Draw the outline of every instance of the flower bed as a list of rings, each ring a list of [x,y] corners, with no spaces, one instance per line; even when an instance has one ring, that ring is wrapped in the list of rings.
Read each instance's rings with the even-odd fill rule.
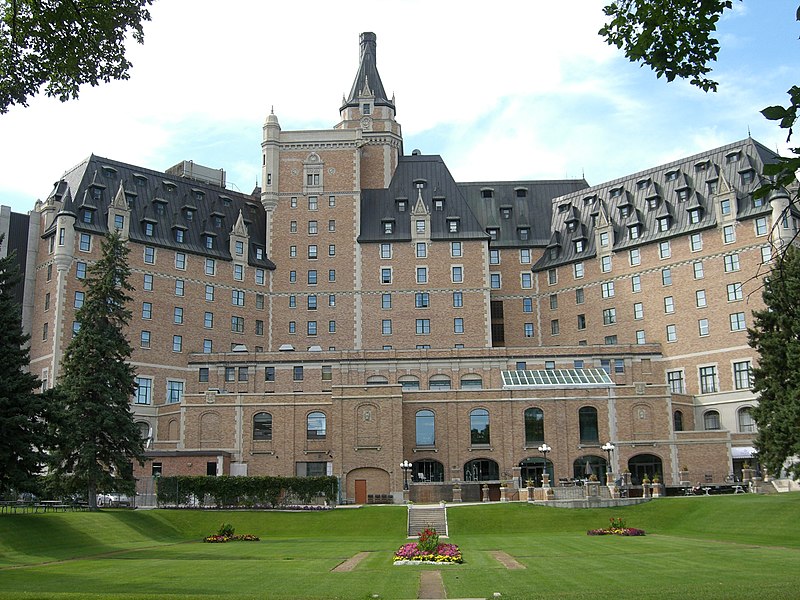
[[[427,529],[419,535],[419,541],[404,544],[395,552],[393,560],[395,565],[418,564],[459,564],[464,561],[460,550],[456,544],[439,543],[439,537],[433,529]]]
[[[207,543],[225,543],[231,541],[261,541],[258,536],[251,534],[235,534],[234,528],[229,524],[223,523],[216,534],[206,536],[203,541]]]
[[[608,535],[631,536],[645,536],[645,531],[641,529],[626,527],[624,520],[622,518],[612,517],[610,520],[610,527],[599,529],[595,529],[587,531],[587,535],[594,536]]]

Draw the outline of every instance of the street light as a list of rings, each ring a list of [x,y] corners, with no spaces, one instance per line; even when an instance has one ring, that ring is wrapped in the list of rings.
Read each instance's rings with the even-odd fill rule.
[[[615,446],[609,441],[604,444],[601,449],[606,452],[608,456],[607,467],[607,472],[612,472],[611,463],[611,453],[615,450]]]
[[[538,447],[538,451],[542,453],[543,457],[543,469],[542,482],[544,486],[544,475],[547,471],[547,454],[553,449],[545,443],[543,443]]]
[[[412,464],[408,460],[404,460],[400,465],[401,469],[403,470],[404,480],[404,490],[407,491],[409,490],[408,475],[412,468]]]

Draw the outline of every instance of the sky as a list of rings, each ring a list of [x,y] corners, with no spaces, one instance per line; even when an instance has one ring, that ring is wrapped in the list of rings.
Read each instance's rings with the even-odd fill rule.
[[[748,137],[787,155],[786,133],[758,113],[768,105],[787,104],[787,89],[799,82],[800,23],[795,20],[797,0],[738,0],[717,27],[722,50],[712,75],[720,84],[718,93],[705,93],[682,81],[668,83],[646,68],[630,62],[596,33],[604,25],[603,1],[515,2],[400,0],[362,4],[307,0],[298,12],[296,3],[241,0],[155,0],[143,45],[129,42],[130,80],[83,88],[79,100],[65,103],[41,96],[0,116],[0,203],[19,213],[31,210],[36,199],[45,199],[62,174],[92,154],[160,171],[184,160],[226,170],[229,189],[250,193],[260,180],[262,124],[273,109],[283,130],[330,129],[338,122],[342,96],[350,90],[358,65],[360,32],[371,31],[377,34],[377,64],[387,94],[394,94],[406,153],[441,154],[457,181],[585,178],[592,186]]]

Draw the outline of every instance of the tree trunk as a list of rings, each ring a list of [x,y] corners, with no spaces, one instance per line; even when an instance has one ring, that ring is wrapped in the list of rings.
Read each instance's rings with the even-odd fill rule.
[[[88,506],[90,511],[97,511],[97,492],[96,483],[94,480],[90,480],[88,484]]]

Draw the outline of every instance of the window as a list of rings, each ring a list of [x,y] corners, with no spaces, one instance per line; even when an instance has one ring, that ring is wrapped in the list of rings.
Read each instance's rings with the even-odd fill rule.
[[[331,232],[335,232],[336,229],[335,220],[332,219],[328,221],[328,231]]]
[[[520,264],[531,264],[531,250],[526,248],[520,250]]]
[[[575,291],[576,300],[576,304],[583,304],[585,301],[585,293],[584,288],[577,288]]]
[[[203,353],[209,354],[213,352],[213,341],[209,339],[204,339],[203,342]]]
[[[601,292],[602,298],[611,298],[615,296],[614,287],[614,281],[610,282],[606,282],[601,284]]]
[[[186,257],[185,253],[179,252],[175,252],[175,268],[181,270],[186,270]]]
[[[532,286],[532,273],[528,272],[521,272],[521,289],[530,289]]]
[[[612,265],[611,256],[603,256],[601,259],[601,271],[604,272],[610,272],[612,269]]]
[[[304,370],[303,366],[294,366],[293,369],[293,381],[302,381],[304,378]]]
[[[231,382],[235,381],[235,367],[231,366],[227,366],[229,367],[225,367],[225,381],[227,382]]]
[[[150,405],[152,401],[152,379],[143,377],[135,377],[135,403],[141,405]]]
[[[430,319],[416,319],[416,335],[430,335]]]
[[[166,401],[170,404],[178,403],[182,401],[184,390],[184,385],[183,381],[167,380],[167,397]]]
[[[181,352],[182,350],[182,336],[178,335],[173,335],[172,350],[174,352]]]
[[[734,385],[735,389],[750,389],[752,385],[752,366],[750,361],[733,362]]]
[[[534,324],[532,323],[524,323],[524,337],[528,338],[532,338],[534,335]]]
[[[292,283],[296,283],[297,277],[297,272],[294,270],[290,270],[289,275],[289,282]]]
[[[604,325],[610,325],[616,323],[616,313],[615,308],[609,308],[603,310],[603,321]]]
[[[643,303],[639,302],[638,302],[633,305],[634,312],[634,318],[635,320],[639,320],[643,319]]]
[[[735,240],[735,231],[733,225],[728,225],[723,227],[723,240],[725,244],[733,243]]]
[[[454,319],[454,333],[459,334],[463,334],[464,332],[464,319],[459,317]]]
[[[664,297],[664,310],[666,314],[674,313],[675,309],[674,304],[674,297],[670,296]]]
[[[239,281],[243,281],[244,279],[244,269],[243,265],[237,265],[239,264],[235,265],[234,266],[234,280]]]
[[[415,308],[429,308],[430,304],[429,299],[429,293],[415,293]]]
[[[308,234],[310,235],[314,235],[318,233],[318,222],[315,220],[310,220],[308,223]]]
[[[706,412],[703,416],[704,422],[704,430],[717,430],[721,429],[719,413],[715,410],[711,410]]]
[[[317,296],[315,295],[309,295],[307,298],[307,310],[311,311],[313,310],[317,310]]]
[[[85,293],[80,291],[76,291],[74,297],[74,308],[79,309],[83,306],[85,298]],[[50,295],[51,294],[47,293],[45,301],[45,310],[48,310],[49,304]]]
[[[421,219],[417,219],[415,225],[417,234],[421,234],[425,233],[425,221]]]
[[[673,342],[677,341],[677,336],[676,325],[672,324],[666,325],[666,334],[667,342]]]
[[[548,283],[549,285],[553,285],[557,283],[558,279],[557,274],[557,269],[548,269]]]
[[[609,244],[609,233],[607,232],[601,232],[599,238],[600,246],[603,247],[607,247]]]
[[[416,258],[427,258],[427,244],[424,242],[420,242],[416,244]]]
[[[85,279],[87,271],[87,263],[78,261],[76,264],[76,279]],[[152,275],[145,275],[145,283],[147,282],[147,278],[150,277],[150,282],[152,283]],[[48,271],[52,266],[53,265],[48,265]],[[51,279],[48,277],[48,281]],[[147,289],[147,287],[144,288]]]
[[[490,285],[491,289],[501,289],[501,277],[500,273],[490,273]]]
[[[732,254],[724,257],[724,272],[733,272],[738,271],[740,267],[739,258],[739,254]]]
[[[670,389],[671,393],[677,394],[681,394],[685,393],[685,386],[684,382],[683,371],[678,370],[676,371],[668,371],[666,375],[667,377],[667,383]]]
[[[334,294],[329,294],[328,297],[328,306],[333,307],[335,307],[336,303],[336,295]]]
[[[717,380],[716,366],[708,366],[704,367],[700,367],[699,371],[700,385],[700,393],[713,393],[718,391]]]
[[[690,236],[690,251],[695,252],[702,250],[702,235],[699,233],[695,233]]]
[[[696,306],[699,308],[705,308],[707,305],[706,295],[705,290],[701,289],[696,291]]]
[[[735,283],[727,284],[727,298],[729,302],[738,301],[743,299],[743,293],[742,284],[739,282]]]
[[[216,268],[216,263],[215,259],[207,258],[205,260],[205,274],[210,276],[214,276]]]
[[[308,210],[309,210],[313,211],[318,210],[318,197],[316,196],[309,196],[308,199]]]
[[[730,325],[731,331],[742,331],[746,329],[745,320],[745,312],[738,312],[729,315]]]
[[[336,251],[335,244],[329,244],[328,247],[328,254],[331,258],[332,257],[336,255]]]
[[[79,240],[79,250],[83,252],[89,252],[91,249],[91,235],[86,233],[81,233]]]
[[[631,283],[632,293],[637,293],[641,292],[641,278],[638,274],[631,277]]]
[[[598,416],[597,409],[593,407],[586,406],[579,409],[579,435],[581,444],[590,443],[595,443],[599,442]]]
[[[265,273],[264,269],[258,268],[255,271],[255,283],[258,285],[262,285],[262,287],[265,283]]]
[[[326,438],[326,415],[321,412],[311,412],[307,417],[307,440],[322,440]]]
[[[270,413],[261,412],[253,416],[253,440],[272,440],[272,416]]]
[[[307,274],[307,283],[310,285],[316,285],[317,283],[317,271],[315,270],[309,270]]]
[[[140,336],[140,348],[150,348],[151,340],[151,332],[149,331],[142,330]]]
[[[428,281],[428,276],[427,267],[416,267],[416,282],[419,284],[426,284]]]
[[[523,300],[522,305],[522,309],[524,313],[532,313],[533,311],[533,302],[531,297],[524,297]]]
[[[392,323],[391,319],[386,319],[382,320],[382,326],[381,332],[382,330],[382,335],[391,335],[392,333]]]
[[[155,264],[155,259],[156,249],[153,247],[145,246],[144,251],[144,257],[143,259],[145,264]]]
[[[392,280],[392,268],[381,268],[381,284],[391,284]]]
[[[173,320],[174,324],[183,324],[184,312],[182,307],[174,307]]]
[[[534,446],[544,442],[544,415],[542,409],[538,408],[529,408],[524,411],[525,443],[526,446]]]
[[[289,254],[290,258],[296,258],[297,254],[297,246],[295,245],[290,245],[289,250]]]
[[[768,228],[767,221],[766,217],[760,217],[755,220],[755,227],[757,236],[762,236],[768,234]]]
[[[772,257],[772,249],[770,245],[766,245],[761,247],[761,260],[762,264],[766,264],[770,262]]]
[[[237,316],[231,316],[231,331],[237,333],[244,333],[244,318]]]
[[[463,267],[459,266],[452,266],[451,271],[452,283],[463,283]]]
[[[317,322],[315,321],[311,321],[307,322],[307,335],[312,336],[316,336],[317,334]]]
[[[213,313],[211,312],[205,312],[204,315],[204,327],[208,329],[209,329],[213,328]]]
[[[641,345],[646,343],[645,331],[643,330],[637,330],[635,333],[636,340],[636,344],[637,344]]]
[[[662,286],[668,286],[672,285],[672,277],[670,268],[666,268],[661,270],[662,282]]]
[[[435,446],[435,416],[433,412],[429,410],[419,410],[415,416],[415,432],[416,430],[415,443],[416,446]]]
[[[244,306],[245,302],[245,292],[241,290],[232,290],[232,305],[237,306]]]
[[[671,247],[669,241],[663,241],[659,243],[659,257],[662,259],[669,258],[671,255]]]
[[[573,274],[575,279],[579,279],[584,277],[584,262],[573,263]]]
[[[391,309],[392,305],[392,303],[391,294],[387,293],[383,293],[385,294],[382,294],[381,304],[381,308],[384,309]]]
[[[629,251],[629,262],[631,266],[636,266],[641,264],[641,258],[640,249],[636,248]]]
[[[578,330],[582,330],[586,328],[586,319],[585,314],[578,314],[577,317],[577,328]]]
[[[328,203],[329,207],[335,207],[336,203],[336,197],[332,195],[330,197],[329,195]]]
[[[676,410],[673,414],[673,427],[675,431],[683,431],[683,414],[681,410]]]
[[[463,307],[463,293],[461,292],[453,292],[453,307],[455,308],[459,308]]]
[[[484,408],[475,409],[470,412],[470,440],[472,445],[487,445],[490,443],[489,412]]]
[[[696,280],[704,278],[704,268],[702,262],[694,262],[693,265],[693,275]]]
[[[390,259],[392,256],[392,244],[388,243],[381,243],[380,246],[380,259]]]
[[[607,345],[615,345],[619,342],[618,341],[617,335],[612,335],[608,336],[605,336],[604,340],[604,344]]]
[[[743,407],[737,412],[739,431],[743,433],[751,433],[757,430],[756,424],[751,412],[751,407]]]
[[[264,371],[265,375],[265,381],[268,382],[274,382],[275,380],[275,367],[273,366],[266,366]]]
[[[206,235],[204,236],[204,240],[205,248],[208,249],[213,249],[214,247],[215,236],[213,235]]]
[[[698,331],[700,336],[705,336],[709,335],[709,323],[708,319],[698,319]]]
[[[553,320],[551,320],[551,335],[555,336],[560,334],[560,326],[558,318]]]

